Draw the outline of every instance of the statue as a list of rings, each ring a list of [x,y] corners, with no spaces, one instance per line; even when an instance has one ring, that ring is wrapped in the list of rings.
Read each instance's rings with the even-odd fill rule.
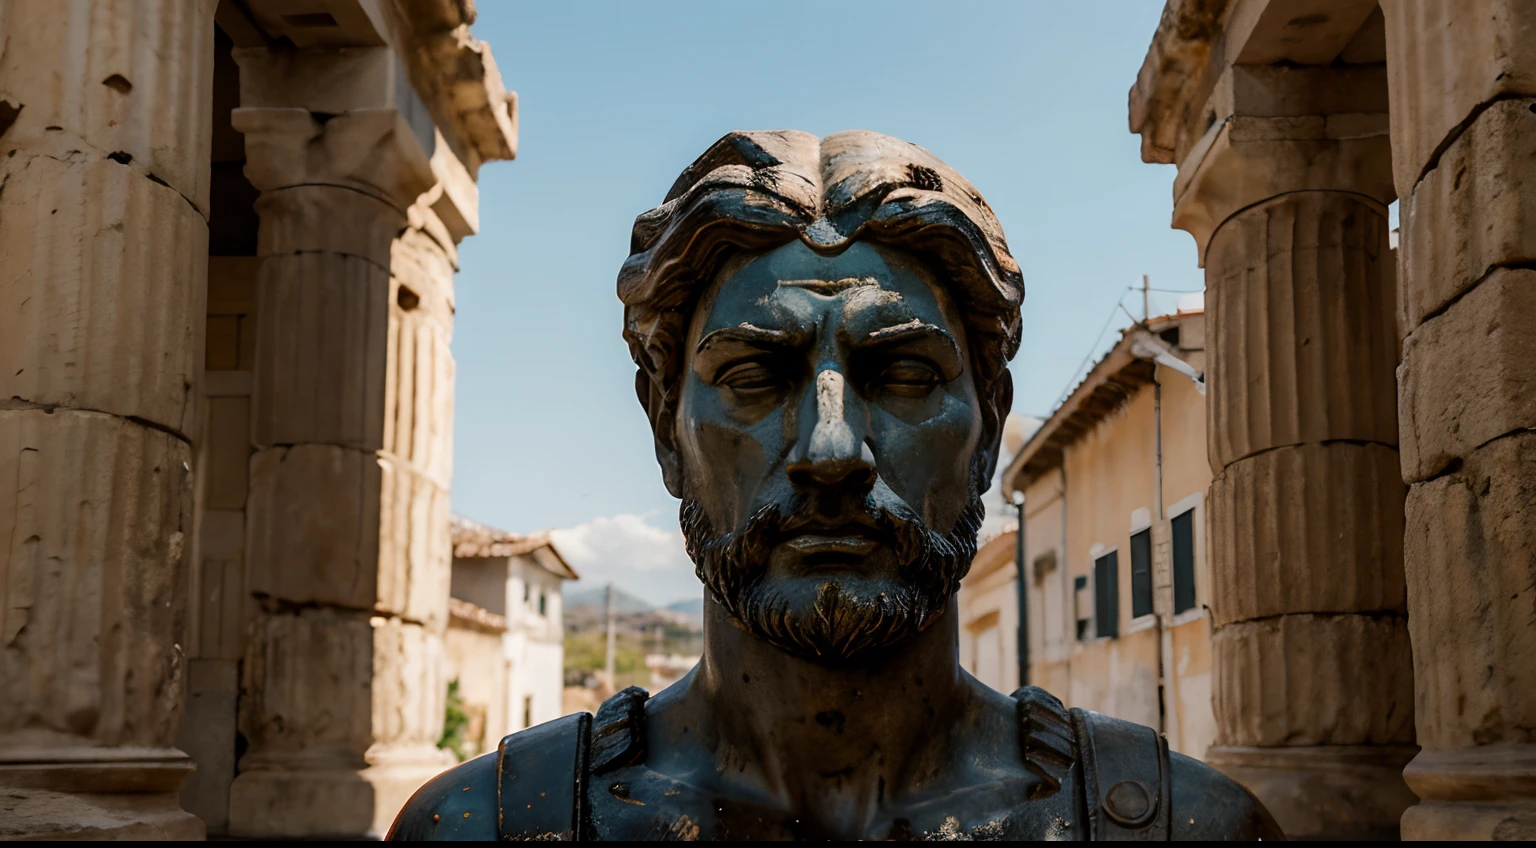
[[[1013,388],[1007,364],[1019,346],[1023,279],[993,212],[969,182],[924,149],[874,132],[850,131],[825,137],[787,132],[731,132],[682,172],[661,206],[638,217],[618,285],[640,400],[649,418],[664,482],[679,499],[687,549],[706,588],[704,656],[692,673],[654,697],[630,687],[600,707],[508,736],[499,751],[459,765],[417,791],[390,832],[393,839],[1090,839],[1283,838],[1271,817],[1246,790],[1205,765],[1176,753],[1151,729],[1072,708],[1032,686],[1005,697],[959,668],[955,593],[970,564]]]

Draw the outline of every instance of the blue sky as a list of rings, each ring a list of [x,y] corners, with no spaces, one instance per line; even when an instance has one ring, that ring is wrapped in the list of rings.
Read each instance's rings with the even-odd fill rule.
[[[677,536],[676,503],[660,484],[648,426],[633,395],[634,368],[620,335],[622,314],[613,289],[635,216],[657,204],[680,170],[717,138],[733,129],[802,129],[821,135],[852,127],[886,132],[928,148],[974,182],[998,213],[1026,280],[1023,346],[1013,365],[1018,413],[1047,415],[1086,356],[1102,352],[1117,334],[1099,330],[1130,323],[1124,312],[1110,318],[1119,297],[1139,317],[1141,274],[1165,290],[1203,288],[1192,238],[1170,228],[1172,167],[1143,164],[1127,123],[1127,97],[1164,5],[1158,0],[1096,0],[1080,2],[599,3],[480,0],[475,35],[491,44],[507,86],[519,93],[521,132],[518,160],[488,165],[480,172],[481,232],[461,245],[453,351],[457,362],[454,510],[514,532],[566,527],[556,538],[582,574],[660,603],[698,593]],[[1179,295],[1153,294],[1153,313],[1172,311]]]

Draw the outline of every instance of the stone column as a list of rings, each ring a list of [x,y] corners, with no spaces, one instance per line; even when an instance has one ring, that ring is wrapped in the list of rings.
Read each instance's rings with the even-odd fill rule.
[[[1393,199],[1383,69],[1379,66],[1334,69],[1233,66],[1215,89],[1213,125],[1179,168],[1174,225],[1195,235],[1206,270],[1209,362],[1208,435],[1213,478],[1210,506],[1217,739],[1208,761],[1254,790],[1291,837],[1396,838],[1401,812],[1414,800],[1399,774],[1414,750],[1412,681],[1401,548],[1403,525],[1394,378],[1399,353],[1385,205]]]
[[[1405,560],[1415,676],[1417,735],[1423,750],[1404,771],[1409,785],[1421,800],[1401,820],[1405,839],[1536,839],[1536,269],[1536,7],[1524,0],[1385,0],[1395,175],[1401,214],[1399,322],[1406,341],[1398,378],[1403,477],[1408,484]]]
[[[456,238],[434,209],[452,210],[459,225],[474,219],[445,197],[474,189],[416,100],[400,101],[403,78],[382,86],[343,85],[342,78],[378,81],[400,72],[387,48],[281,54],[240,50],[243,105],[232,118],[246,139],[247,176],[259,191],[258,337],[255,357],[247,534],[248,583],[261,608],[247,634],[239,725],[249,745],[231,791],[230,831],[241,836],[383,835],[410,793],[453,761],[434,746],[442,730],[445,685],[440,667],[451,563],[448,498],[453,371],[448,348]],[[298,108],[269,105],[285,96],[284,80],[300,81],[323,68],[337,84],[323,92],[296,85]],[[385,94],[387,106],[376,100],[318,103],[304,96],[339,99],[366,91]]]
[[[201,838],[203,823],[179,808],[176,791],[193,764],[175,745],[186,669],[176,638],[186,608],[183,573],[191,551],[193,434],[199,417],[207,231],[214,0],[163,0],[110,4],[48,0],[7,0],[0,7],[0,184],[0,581],[0,838]]]

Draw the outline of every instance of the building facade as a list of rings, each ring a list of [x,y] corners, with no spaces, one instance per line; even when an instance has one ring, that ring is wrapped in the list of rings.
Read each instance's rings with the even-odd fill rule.
[[[479,167],[515,155],[516,110],[487,47],[470,35],[474,6],[464,0],[16,0],[0,4],[0,140],[5,191],[0,197],[0,362],[0,612],[0,782],[9,797],[0,836],[277,837],[381,835],[412,790],[442,768],[443,640],[449,617],[453,282],[459,242],[477,230]]]
[[[457,689],[472,719],[469,740],[473,753],[493,752],[503,736],[563,716],[563,626],[561,587],[564,581],[578,579],[546,533],[526,535],[510,533],[457,517],[453,518],[453,560],[445,677],[458,683]]]
[[[1527,0],[1169,0],[1129,97],[1130,124],[1147,162],[1176,165],[1171,224],[1193,235],[1207,284],[1209,574],[1216,738],[1208,760],[1253,789],[1291,836],[1519,839],[1536,836],[1536,402],[1536,13]],[[1398,201],[1402,229],[1395,259],[1388,246],[1388,205]]]
[[[1000,478],[1003,493],[1024,492],[1029,683],[1044,687],[1072,705],[1135,721],[1165,732],[1172,749],[1202,759],[1215,735],[1211,698],[1211,660],[1204,499],[1211,477],[1205,453],[1204,402],[1204,314],[1197,309],[1152,319],[1129,330],[1013,457]],[[962,663],[982,681],[1007,692],[1018,685],[1017,520],[982,547],[961,589]]]

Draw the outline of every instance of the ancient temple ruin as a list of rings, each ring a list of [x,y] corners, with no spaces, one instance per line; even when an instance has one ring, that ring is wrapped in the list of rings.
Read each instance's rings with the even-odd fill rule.
[[[441,656],[448,609],[455,246],[477,229],[479,167],[516,154],[516,110],[487,47],[472,36],[469,0],[154,0],[114,3],[14,0],[0,5],[5,45],[0,72],[0,220],[0,399],[0,592],[0,783],[10,795],[5,835],[188,837],[210,832],[242,836],[381,835],[410,792],[448,763],[435,744],[442,727]]]

